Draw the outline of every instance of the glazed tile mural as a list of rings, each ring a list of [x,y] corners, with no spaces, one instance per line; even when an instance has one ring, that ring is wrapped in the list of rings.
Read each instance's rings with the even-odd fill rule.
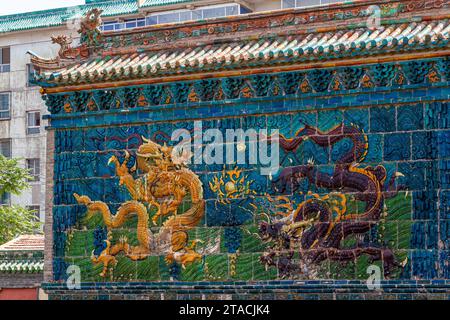
[[[82,282],[223,281],[239,280],[250,281],[291,279],[314,280],[329,279],[366,280],[368,266],[378,266],[384,279],[449,279],[448,263],[450,224],[447,205],[449,196],[449,114],[447,101],[422,101],[418,90],[384,92],[368,91],[374,99],[366,99],[364,90],[354,95],[355,103],[333,108],[333,103],[344,105],[345,95],[338,94],[324,98],[313,94],[332,87],[332,79],[324,72],[308,76],[313,86],[304,92],[305,97],[289,96],[304,86],[301,78],[285,81],[300,84],[293,92],[274,85],[257,87],[273,99],[253,100],[260,112],[231,114],[223,111],[226,103],[216,96],[206,97],[219,89],[194,91],[200,100],[217,100],[208,105],[202,128],[237,129],[278,129],[280,133],[280,169],[273,175],[261,176],[258,165],[175,165],[170,157],[172,132],[181,127],[193,132],[195,118],[202,115],[201,107],[192,114],[192,120],[181,120],[173,110],[165,114],[166,120],[155,122],[143,117],[139,120],[126,115],[116,115],[111,124],[86,122],[78,128],[62,129],[71,120],[54,120],[55,132],[54,205],[53,209],[54,243],[53,275],[55,280],[65,280],[67,265],[80,265]],[[219,93],[245,100],[255,98],[260,94],[244,81],[237,92],[227,91]],[[192,92],[187,89],[176,91],[185,98],[167,95],[166,103],[183,103]],[[339,85],[350,87],[353,73]],[[219,84],[203,83],[199,88],[212,88]],[[394,102],[403,93],[406,101]],[[275,98],[282,89],[286,96]],[[448,91],[440,91],[442,97],[448,97]],[[377,104],[377,98],[391,103]],[[320,99],[327,99],[329,109]]]

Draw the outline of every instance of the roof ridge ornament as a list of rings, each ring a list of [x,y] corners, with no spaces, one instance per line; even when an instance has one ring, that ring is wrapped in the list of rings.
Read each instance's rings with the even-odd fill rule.
[[[31,56],[31,62],[36,70],[39,72],[46,71],[56,71],[62,69],[80,61],[88,59],[92,54],[96,48],[100,46],[103,40],[102,32],[99,28],[102,22],[100,15],[102,14],[103,10],[96,8],[94,8],[86,12],[80,23],[80,29],[77,31],[80,35],[80,45],[76,47],[71,46],[73,40],[71,36],[64,35],[54,36],[51,37],[52,42],[60,45],[58,56],[52,59],[46,59],[41,57],[30,51],[26,52]]]
[[[61,47],[58,53],[58,56],[63,59],[74,60],[72,59],[77,59],[79,57],[84,58],[88,58],[89,56],[89,51],[87,47],[83,45],[73,48],[71,46],[73,40],[71,36],[67,37],[66,35],[60,35],[58,36],[52,36],[51,38],[53,43],[59,44]]]
[[[102,22],[101,17],[100,17],[103,12],[103,10],[97,8],[93,8],[87,12],[84,18],[81,22],[81,28],[77,31],[81,36],[80,43],[89,47],[95,47],[101,44],[102,38],[101,30],[99,28]]]

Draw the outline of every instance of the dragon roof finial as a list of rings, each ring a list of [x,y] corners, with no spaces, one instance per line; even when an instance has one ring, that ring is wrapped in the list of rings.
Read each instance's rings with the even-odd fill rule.
[[[103,10],[97,8],[93,8],[86,13],[84,18],[81,20],[81,24],[80,28],[77,32],[81,35],[80,42],[81,44],[85,44],[89,47],[99,46],[102,38],[101,32],[99,28],[102,22],[101,17],[100,17],[103,12]]]
[[[76,47],[72,47],[72,37],[66,35],[52,36],[52,42],[60,45],[58,56],[52,59],[45,59],[30,51],[27,52],[31,57],[31,61],[37,71],[42,72],[59,70],[72,64],[78,61],[88,59],[94,50],[92,48],[98,47],[101,44],[102,38],[101,30],[99,28],[102,22],[100,16],[103,11],[97,8],[93,8],[87,12],[80,22],[81,28],[77,31],[81,35],[80,40],[80,44]]]

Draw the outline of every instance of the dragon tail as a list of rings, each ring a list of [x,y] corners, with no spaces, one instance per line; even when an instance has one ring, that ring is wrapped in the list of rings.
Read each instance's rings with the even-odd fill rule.
[[[199,221],[203,218],[205,210],[205,200],[202,199],[192,204],[192,207],[183,214],[179,215],[173,216],[164,223],[163,228],[172,228],[172,232],[181,231],[186,231],[191,229],[197,225]]]
[[[146,207],[141,203],[137,201],[128,201],[121,205],[115,215],[112,214],[108,206],[104,202],[98,201],[92,201],[88,196],[80,196],[75,193],[74,196],[79,204],[85,205],[87,208],[87,217],[88,219],[98,212],[102,215],[104,223],[108,229],[115,229],[121,227],[128,219],[131,215],[136,214],[138,217],[137,236],[138,240],[143,247],[148,248],[150,240],[150,237],[148,233],[148,219],[149,219]]]

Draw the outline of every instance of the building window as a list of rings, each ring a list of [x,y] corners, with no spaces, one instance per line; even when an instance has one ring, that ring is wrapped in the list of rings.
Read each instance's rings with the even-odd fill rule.
[[[36,218],[39,219],[40,217],[40,206],[38,205],[29,205],[31,206],[27,206],[27,210],[32,211],[33,211],[33,214],[34,212]]]
[[[124,29],[125,27],[124,23],[121,23],[117,21],[108,21],[110,22],[106,22],[99,28],[103,31],[114,31]]]
[[[316,6],[329,4],[343,2],[345,1],[341,0],[282,0],[282,7],[283,9],[290,8],[300,8]]]
[[[0,93],[0,120],[10,119],[10,110],[11,98],[11,94],[8,92],[2,92],[4,93]]]
[[[0,48],[0,73],[9,72],[10,72],[10,48],[8,47],[4,47],[6,48]]]
[[[35,71],[34,66],[31,64],[27,64],[27,86],[29,87],[36,86],[35,79],[34,81]]]
[[[126,26],[123,26],[127,29],[139,27],[141,27],[145,26],[145,19],[143,18],[139,18],[141,19],[133,19],[125,20],[124,25]]]
[[[28,159],[26,160],[27,168],[31,177],[30,181],[36,182],[40,181],[40,159]]]
[[[0,154],[4,156],[4,157],[11,158],[11,141],[10,139],[6,139],[4,140],[0,140]]]
[[[187,21],[192,20],[196,20],[216,18],[236,15],[240,14],[249,13],[250,11],[249,9],[244,7],[239,4],[228,4],[224,5],[219,5],[196,8],[195,10],[182,10],[160,13],[155,13],[146,18],[146,24],[150,25],[168,23],[175,23]]]
[[[38,134],[40,131],[40,112],[38,111],[27,112],[27,134]]]
[[[0,206],[6,206],[10,205],[11,199],[10,200],[10,195],[9,193],[5,193],[0,196]]]

